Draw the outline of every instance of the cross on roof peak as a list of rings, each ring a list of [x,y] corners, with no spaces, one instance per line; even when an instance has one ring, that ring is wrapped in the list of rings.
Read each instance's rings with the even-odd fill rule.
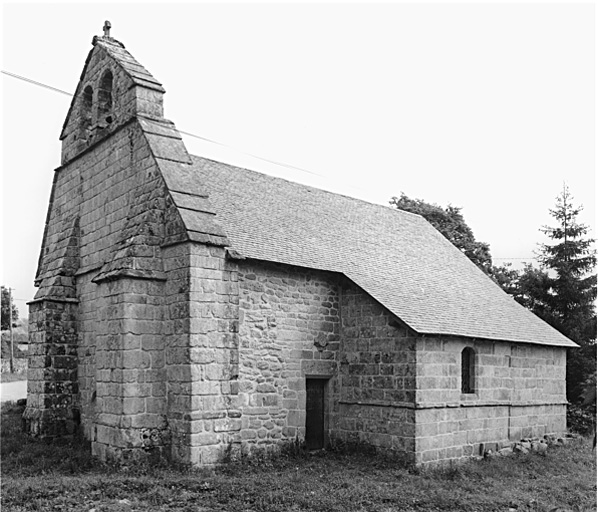
[[[103,27],[104,37],[110,37],[110,33],[111,25],[110,21],[106,20]]]

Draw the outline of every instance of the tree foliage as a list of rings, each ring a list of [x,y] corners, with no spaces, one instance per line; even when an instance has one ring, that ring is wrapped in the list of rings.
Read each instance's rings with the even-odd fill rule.
[[[557,198],[556,208],[549,211],[558,223],[555,227],[545,226],[541,229],[554,243],[541,245],[538,259],[541,267],[553,272],[555,276],[549,278],[549,287],[546,299],[557,328],[576,342],[583,343],[587,341],[586,323],[595,316],[596,284],[596,276],[593,272],[596,265],[596,255],[593,246],[594,240],[585,237],[588,231],[588,227],[576,221],[582,207],[573,207],[571,194],[566,186],[563,191]]]
[[[487,274],[492,274],[492,262],[489,245],[476,240],[472,230],[466,223],[459,207],[449,205],[445,208],[435,204],[427,203],[420,199],[412,199],[401,192],[400,198],[392,197],[390,204],[398,209],[421,215],[458,248],[473,262]]]
[[[14,303],[10,299],[10,293],[8,288],[1,286],[1,330],[10,330],[10,311],[9,306],[12,302],[12,317],[13,327],[16,327],[16,323],[18,320],[18,310]]]
[[[571,194],[566,186],[557,198],[555,208],[548,211],[555,220],[554,226],[544,226],[540,229],[548,238],[550,242],[540,245],[537,257],[538,267],[528,263],[522,270],[516,270],[509,264],[493,266],[489,245],[476,240],[471,229],[466,224],[460,208],[452,206],[443,207],[407,197],[404,193],[391,199],[390,204],[400,209],[421,215],[517,301],[581,346],[569,351],[567,363],[567,397],[572,402],[580,402],[588,380],[596,371],[596,318],[595,305],[597,285],[595,270],[596,256],[593,239],[587,237],[588,227],[578,222],[578,215],[582,210],[582,206],[574,206]]]

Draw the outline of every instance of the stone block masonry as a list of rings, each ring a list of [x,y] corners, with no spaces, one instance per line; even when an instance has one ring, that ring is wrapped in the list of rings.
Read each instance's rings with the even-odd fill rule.
[[[100,320],[95,338],[95,387],[96,412],[94,418],[92,441],[92,453],[103,459],[125,459],[148,455],[159,458],[170,458],[170,434],[166,412],[166,389],[163,372],[165,366],[164,347],[146,342],[161,336],[165,319],[162,301],[164,285],[162,281],[123,278],[99,284],[97,292],[100,298],[96,301]]]
[[[175,459],[196,464],[211,465],[222,459],[229,446],[238,442],[241,413],[238,402],[238,297],[237,276],[233,265],[225,260],[225,249],[197,244],[178,244],[164,251],[168,280],[166,284],[169,320],[165,342],[166,350],[167,413],[172,437],[172,454]]]
[[[239,310],[239,349],[238,406],[242,413],[237,438],[245,454],[261,449],[273,449],[283,442],[303,441],[305,437],[306,407],[306,378],[321,378],[327,381],[324,417],[324,435],[327,440],[337,427],[339,386],[337,377],[340,336],[339,277],[317,271],[288,266],[246,260],[238,262]]]
[[[30,376],[31,386],[26,414],[28,431],[46,437],[52,433],[46,428],[36,426],[36,418],[57,415],[59,410],[72,409],[63,415],[77,421],[80,413],[85,433],[92,439],[98,439],[93,425],[101,425],[99,438],[120,422],[121,407],[131,408],[134,401],[124,395],[123,384],[133,382],[132,372],[141,359],[152,355],[148,352],[141,353],[140,337],[161,335],[160,312],[148,312],[149,307],[156,306],[156,294],[147,278],[161,282],[161,261],[159,249],[160,230],[168,229],[168,216],[154,224],[150,205],[158,205],[158,211],[166,211],[164,185],[154,168],[142,132],[136,124],[129,124],[110,136],[110,140],[101,140],[79,157],[57,170],[37,278],[39,289],[30,311],[33,327],[30,334],[32,372]],[[109,281],[133,269],[143,281],[125,285],[117,292],[117,284]],[[57,354],[56,339],[67,339],[60,350],[67,350],[66,354]],[[54,319],[60,306],[69,319]],[[53,402],[62,401],[60,409],[51,401],[48,393],[51,388],[55,394]],[[70,370],[70,385],[64,384],[67,364]],[[139,344],[136,354],[129,351]],[[67,326],[68,332],[56,333]]]
[[[564,382],[565,362],[564,351],[551,347],[450,337],[432,337],[419,338],[417,345],[417,362],[415,428],[416,464],[441,464],[448,461],[482,454],[487,446],[507,446],[524,438],[536,438],[561,433],[566,430],[565,418],[566,404]],[[461,353],[467,347],[473,349],[475,356],[474,361],[473,392],[463,394],[461,384]]]
[[[341,334],[339,423],[335,435],[337,441],[353,444],[366,444],[382,450],[395,452],[409,461],[413,461],[415,422],[415,358],[416,334],[376,301],[356,286],[347,283],[342,289],[340,302],[342,321]]]

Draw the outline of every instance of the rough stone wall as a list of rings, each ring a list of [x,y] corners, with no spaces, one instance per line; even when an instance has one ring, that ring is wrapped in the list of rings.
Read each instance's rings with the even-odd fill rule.
[[[306,377],[320,377],[328,379],[326,389],[325,434],[328,438],[338,423],[338,384],[337,375],[340,333],[338,277],[327,273],[281,265],[246,260],[239,262],[239,358],[238,403],[241,412],[238,437],[245,452],[273,447],[281,442],[303,441],[305,434],[306,406]]]
[[[77,374],[77,302],[53,301],[38,301],[30,305],[29,320],[29,334],[30,340],[28,370],[28,402],[23,418],[26,430],[35,436],[50,437],[73,435],[79,424],[79,410],[77,402],[78,385]]]
[[[364,443],[386,450],[391,450],[403,456],[408,461],[412,461],[414,449],[415,352],[416,338],[414,333],[376,301],[356,286],[347,285],[342,288],[341,299],[342,329],[342,350],[340,360],[340,385],[339,424],[336,434],[338,439],[351,443]]]
[[[565,366],[566,349],[538,345],[483,341],[472,341],[453,337],[439,338],[419,338],[417,343],[416,440],[416,463],[436,463],[452,459],[482,454],[485,448],[508,444],[521,439],[561,433],[566,430]],[[461,394],[461,352],[466,346],[475,350],[474,393]]]
[[[78,310],[79,318],[78,329],[79,333],[78,340],[78,367],[77,378],[79,390],[78,400],[81,416],[81,424],[85,438],[93,440],[93,427],[95,420],[97,400],[96,381],[96,327],[100,320],[100,308],[96,301],[97,293],[97,285],[91,281],[95,273],[86,273],[77,277],[77,286],[80,301]]]
[[[90,390],[95,378],[88,365],[94,349],[97,321],[97,304],[93,301],[98,297],[97,284],[91,283],[85,288],[76,285],[76,281],[89,282],[89,272],[98,271],[118,241],[119,232],[125,224],[130,200],[139,178],[140,166],[152,167],[149,154],[144,155],[142,132],[133,124],[129,124],[112,136],[109,142],[103,141],[72,162],[56,171],[37,277],[39,289],[30,311],[33,328],[30,335],[32,368],[41,368],[41,356],[54,349],[50,344],[60,336],[62,320],[49,324],[43,318],[53,316],[60,303],[69,311],[71,349],[74,362],[71,369],[77,372],[77,360],[84,361],[81,378],[82,390],[73,388],[73,407],[79,408],[79,391],[92,403]],[[40,389],[50,389],[55,378],[47,372],[35,371],[29,377],[30,384],[27,416],[40,416],[40,412],[33,413],[33,409],[50,407],[48,399],[45,406],[40,401]],[[89,418],[89,403],[86,399],[83,403],[85,421]],[[82,296],[86,300],[79,315],[78,305]],[[54,362],[48,359],[44,363],[47,368],[53,367]],[[32,430],[39,434],[39,427]],[[77,349],[82,357],[77,358]]]

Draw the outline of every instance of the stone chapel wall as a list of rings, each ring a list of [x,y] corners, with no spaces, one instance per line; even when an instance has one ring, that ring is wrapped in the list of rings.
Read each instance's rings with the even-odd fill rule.
[[[434,463],[482,454],[485,449],[494,449],[522,439],[562,433],[566,430],[566,414],[565,375],[566,349],[539,345],[478,340],[474,341],[455,337],[419,338],[417,345],[416,440],[416,463]],[[474,349],[474,393],[461,393],[461,353],[466,346]]]
[[[416,334],[365,292],[356,286],[349,284],[342,289],[341,310],[342,317],[340,366],[339,375],[340,384],[339,421],[338,429],[335,434],[337,440],[349,443],[367,444],[388,451],[392,451],[404,457],[407,462],[412,462],[415,446],[414,402],[415,398],[415,356]]]
[[[125,312],[125,296],[118,297],[110,291],[116,285],[100,284],[92,281],[110,256],[125,226],[133,197],[140,193],[141,178],[154,166],[140,130],[131,123],[67,166],[68,172],[78,174],[80,182],[80,220],[81,228],[80,267],[77,273],[77,291],[80,302],[79,321],[78,374],[82,423],[89,438],[95,442],[98,433],[92,431],[92,425],[98,420],[102,426],[107,415],[114,415],[113,422],[117,422],[118,398],[116,389],[134,378],[123,370],[130,369],[116,352],[125,349],[125,340],[118,337],[128,315],[134,313],[130,308]],[[147,293],[146,303],[161,303],[161,298],[155,299],[156,291],[150,292],[150,283],[143,283],[143,292]],[[137,344],[134,333],[130,333],[126,348],[130,349]],[[106,429],[100,428],[99,441],[108,444]],[[136,298],[138,304],[142,299]]]
[[[96,395],[95,382],[95,352],[99,310],[97,285],[90,280],[108,257],[111,249],[116,243],[127,217],[129,202],[139,180],[138,174],[151,166],[149,151],[141,151],[143,144],[141,131],[130,123],[71,162],[56,170],[46,229],[38,273],[39,289],[31,309],[31,369],[28,386],[30,413],[35,408],[49,408],[52,402],[69,401],[68,407],[80,411],[85,430],[89,434]],[[71,398],[67,400],[64,385],[50,384],[58,378],[47,373],[52,368],[58,368],[62,363],[44,359],[45,354],[66,352],[73,356],[69,368],[73,372],[69,391]],[[44,319],[50,304],[52,310],[68,308],[67,317],[51,331]],[[71,322],[67,338],[62,331]]]
[[[326,436],[336,428],[338,409],[338,360],[340,336],[340,320],[338,284],[340,277],[333,274],[288,266],[247,260],[239,262],[239,366],[238,403],[242,413],[239,436],[243,451],[250,452],[258,448],[271,448],[282,441],[292,442],[305,438],[306,402],[306,377],[319,377],[327,379]]]
[[[32,372],[30,380],[27,418],[32,418],[30,432],[42,435],[61,435],[67,432],[51,432],[37,427],[39,416],[46,415],[48,424],[55,423],[58,403],[67,417],[66,409],[79,413],[85,435],[91,440],[93,453],[103,458],[131,456],[138,449],[168,456],[171,442],[168,408],[165,338],[172,333],[170,295],[178,291],[164,285],[170,274],[164,271],[160,244],[170,226],[177,223],[168,194],[142,130],[133,119],[112,132],[108,138],[99,141],[78,157],[57,170],[40,266],[40,288],[32,309]],[[66,349],[52,343],[66,344],[69,339],[71,352],[70,383],[58,386],[53,382],[62,376],[48,374],[58,367],[53,360],[37,355]],[[46,318],[50,304],[68,304],[72,328],[68,336],[48,331]],[[77,223],[76,268],[71,268],[61,240],[70,233],[69,226]],[[62,275],[71,271],[70,281]],[[70,325],[64,320],[61,327]]]

